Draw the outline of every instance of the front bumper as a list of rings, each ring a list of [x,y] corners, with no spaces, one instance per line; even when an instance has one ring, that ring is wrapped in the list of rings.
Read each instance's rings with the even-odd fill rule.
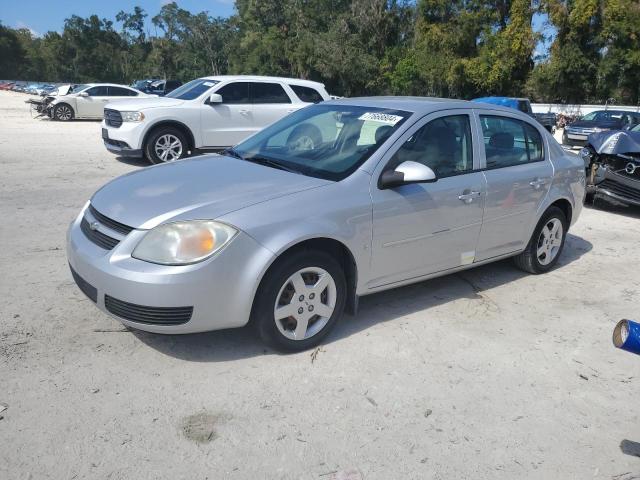
[[[588,143],[588,136],[580,134],[575,134],[565,131],[562,137],[562,144],[572,146],[578,147],[576,146],[585,147]]]
[[[596,172],[596,176],[594,180],[595,185],[592,187],[592,191],[597,194],[605,195],[623,203],[631,205],[640,206],[640,181],[628,177],[623,175],[612,172],[611,170],[600,167]]]
[[[109,126],[103,119],[101,126],[103,130],[103,139],[104,144],[108,151],[117,155],[129,157],[141,157],[143,153],[143,149],[142,144],[144,136],[144,122],[123,122],[121,126],[117,128]],[[108,138],[104,138],[105,132]]]
[[[132,258],[130,254],[147,231],[134,230],[123,238],[112,250],[105,250],[88,239],[81,229],[80,224],[84,215],[84,210],[70,226],[67,235],[67,249],[68,261],[77,284],[96,304],[98,308],[126,325],[138,329],[158,333],[176,334],[191,333],[243,326],[248,322],[256,289],[264,271],[273,259],[273,254],[242,231],[220,252],[204,262],[185,266],[166,266],[153,264]],[[192,307],[186,322],[170,324],[154,321],[172,311],[184,312]],[[117,236],[103,225],[99,225],[103,233]],[[171,316],[168,320],[177,320]]]

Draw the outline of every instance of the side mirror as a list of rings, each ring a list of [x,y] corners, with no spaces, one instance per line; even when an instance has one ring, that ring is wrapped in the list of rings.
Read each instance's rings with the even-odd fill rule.
[[[78,95],[81,97],[88,97],[89,95],[88,93],[83,91],[84,92],[80,92]]]
[[[208,103],[212,104],[216,104],[224,102],[223,101],[223,99],[221,95],[219,94],[213,93],[209,96]]]
[[[379,182],[379,189],[387,189],[413,183],[424,183],[437,181],[437,177],[434,171],[429,167],[420,163],[412,161],[405,161],[399,165],[393,170],[388,170],[381,175]]]

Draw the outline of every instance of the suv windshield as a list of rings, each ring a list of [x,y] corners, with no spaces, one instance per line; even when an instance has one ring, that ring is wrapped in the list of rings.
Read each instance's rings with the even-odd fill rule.
[[[166,95],[166,97],[187,100],[191,100],[197,98],[219,82],[216,80],[211,80],[204,78],[206,79],[195,79],[185,84]]]
[[[411,114],[410,112],[380,108],[345,105],[313,105],[297,111],[254,135],[234,148],[232,152],[243,159],[324,179],[338,181],[344,179],[352,173],[385,142]]]

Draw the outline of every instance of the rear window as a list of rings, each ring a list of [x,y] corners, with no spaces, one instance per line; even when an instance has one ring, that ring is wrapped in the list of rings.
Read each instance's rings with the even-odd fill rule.
[[[292,89],[296,95],[301,101],[311,103],[318,103],[324,100],[320,93],[316,90],[314,88],[297,85],[289,85]]]
[[[542,138],[538,130],[526,122],[512,118],[497,116],[481,115],[480,119],[483,133],[486,157],[486,167],[489,169],[506,167],[544,160]]]
[[[136,91],[124,88],[118,87],[108,87],[109,92],[109,96],[137,96],[138,94]]]

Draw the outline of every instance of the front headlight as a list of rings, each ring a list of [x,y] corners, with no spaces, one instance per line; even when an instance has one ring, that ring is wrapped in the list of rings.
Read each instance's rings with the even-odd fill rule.
[[[611,130],[610,128],[602,127],[595,127],[594,130],[595,133],[598,133]]]
[[[145,117],[143,113],[142,112],[130,111],[121,111],[122,120],[125,122],[139,122],[143,121]]]
[[[199,220],[192,221],[181,221],[160,225],[149,231],[138,244],[132,253],[132,257],[148,262],[166,265],[185,265],[200,262],[213,255],[227,244],[237,234],[237,230],[225,224],[213,221]]]

